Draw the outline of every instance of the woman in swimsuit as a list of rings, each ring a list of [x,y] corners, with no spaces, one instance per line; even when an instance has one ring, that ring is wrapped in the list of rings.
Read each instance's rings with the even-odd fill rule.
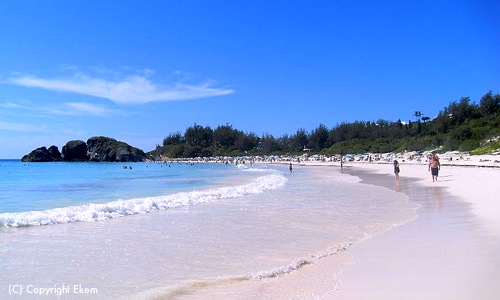
[[[397,181],[399,181],[399,172],[400,174],[399,164],[397,160],[394,160],[393,165],[394,165],[394,169],[395,179]]]

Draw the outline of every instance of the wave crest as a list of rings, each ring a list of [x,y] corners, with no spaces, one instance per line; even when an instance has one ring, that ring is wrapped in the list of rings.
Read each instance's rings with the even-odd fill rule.
[[[34,211],[15,213],[4,213],[0,214],[0,226],[9,227],[20,227],[46,225],[59,224],[73,222],[78,222],[97,221],[116,218],[128,215],[141,214],[162,210],[208,202],[222,199],[226,199],[238,197],[250,194],[256,194],[282,187],[287,181],[283,174],[273,174],[262,176],[255,179],[250,183],[244,185],[215,188],[204,191],[183,192],[169,195],[153,197],[139,198],[127,200],[120,200],[99,204],[89,204],[59,208],[42,211]]]

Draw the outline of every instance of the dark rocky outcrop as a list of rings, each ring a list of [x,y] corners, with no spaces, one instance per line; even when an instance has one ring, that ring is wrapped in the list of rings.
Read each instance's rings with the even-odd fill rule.
[[[53,145],[53,146],[48,147],[50,148],[48,149],[44,146],[36,149],[32,151],[28,154],[22,157],[21,161],[26,162],[45,162],[58,161],[62,161],[62,157],[60,152],[59,151],[58,147]]]
[[[62,151],[62,156],[64,161],[88,161],[87,148],[87,146],[85,142],[80,140],[74,140],[67,142],[65,146],[63,146]]]
[[[57,146],[53,145],[48,148],[48,152],[53,161],[63,161],[62,156]]]
[[[133,162],[144,161],[147,157],[145,153],[141,150],[137,148],[131,146],[123,142],[111,138],[99,136],[97,137],[92,137],[87,140],[88,154],[90,160],[93,161],[125,162]]]
[[[68,142],[62,147],[62,154],[56,146],[52,146],[48,149],[45,147],[41,147],[34,150],[27,155],[23,156],[22,161],[29,162],[36,162],[63,161],[73,162],[78,161],[94,161],[99,162],[103,161],[110,162],[140,162],[145,160],[149,157],[143,151],[128,144],[108,137],[99,136],[89,138],[86,142],[79,140],[73,140]]]
[[[32,151],[28,154],[22,157],[21,161],[26,162],[46,162],[53,161],[50,154],[48,150],[45,146],[43,146]]]

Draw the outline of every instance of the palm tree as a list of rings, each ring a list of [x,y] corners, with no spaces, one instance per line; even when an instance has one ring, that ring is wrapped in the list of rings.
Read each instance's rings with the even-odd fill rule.
[[[420,111],[415,111],[414,115],[412,116],[415,116],[417,122],[422,116],[422,112]]]

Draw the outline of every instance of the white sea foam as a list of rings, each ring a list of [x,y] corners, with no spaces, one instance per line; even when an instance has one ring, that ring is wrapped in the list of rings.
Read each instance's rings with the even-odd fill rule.
[[[269,169],[257,168],[250,168],[246,167],[248,168],[242,169],[242,171],[247,172],[269,172]]]
[[[347,243],[339,245],[337,247],[326,249],[326,250],[311,256],[307,257],[298,258],[293,261],[287,265],[282,266],[272,269],[255,273],[248,276],[249,279],[255,280],[259,280],[277,277],[288,274],[292,272],[296,271],[306,265],[311,264],[320,259],[334,255],[342,251],[348,250],[353,244],[353,242],[347,242]]]
[[[128,215],[141,214],[162,210],[208,202],[222,199],[226,199],[238,197],[250,194],[256,194],[271,190],[277,189],[285,185],[287,180],[281,173],[277,173],[259,177],[255,179],[250,183],[244,185],[214,188],[202,191],[194,191],[154,197],[138,198],[126,200],[121,200],[100,204],[89,204],[59,208],[42,211],[34,211],[15,213],[4,213],[0,214],[0,226],[9,227],[16,227],[46,225],[74,222],[97,221],[116,218]]]
[[[360,177],[352,175],[346,174],[337,174],[339,175],[335,178],[338,180],[343,182],[352,183],[358,183],[362,181]]]

